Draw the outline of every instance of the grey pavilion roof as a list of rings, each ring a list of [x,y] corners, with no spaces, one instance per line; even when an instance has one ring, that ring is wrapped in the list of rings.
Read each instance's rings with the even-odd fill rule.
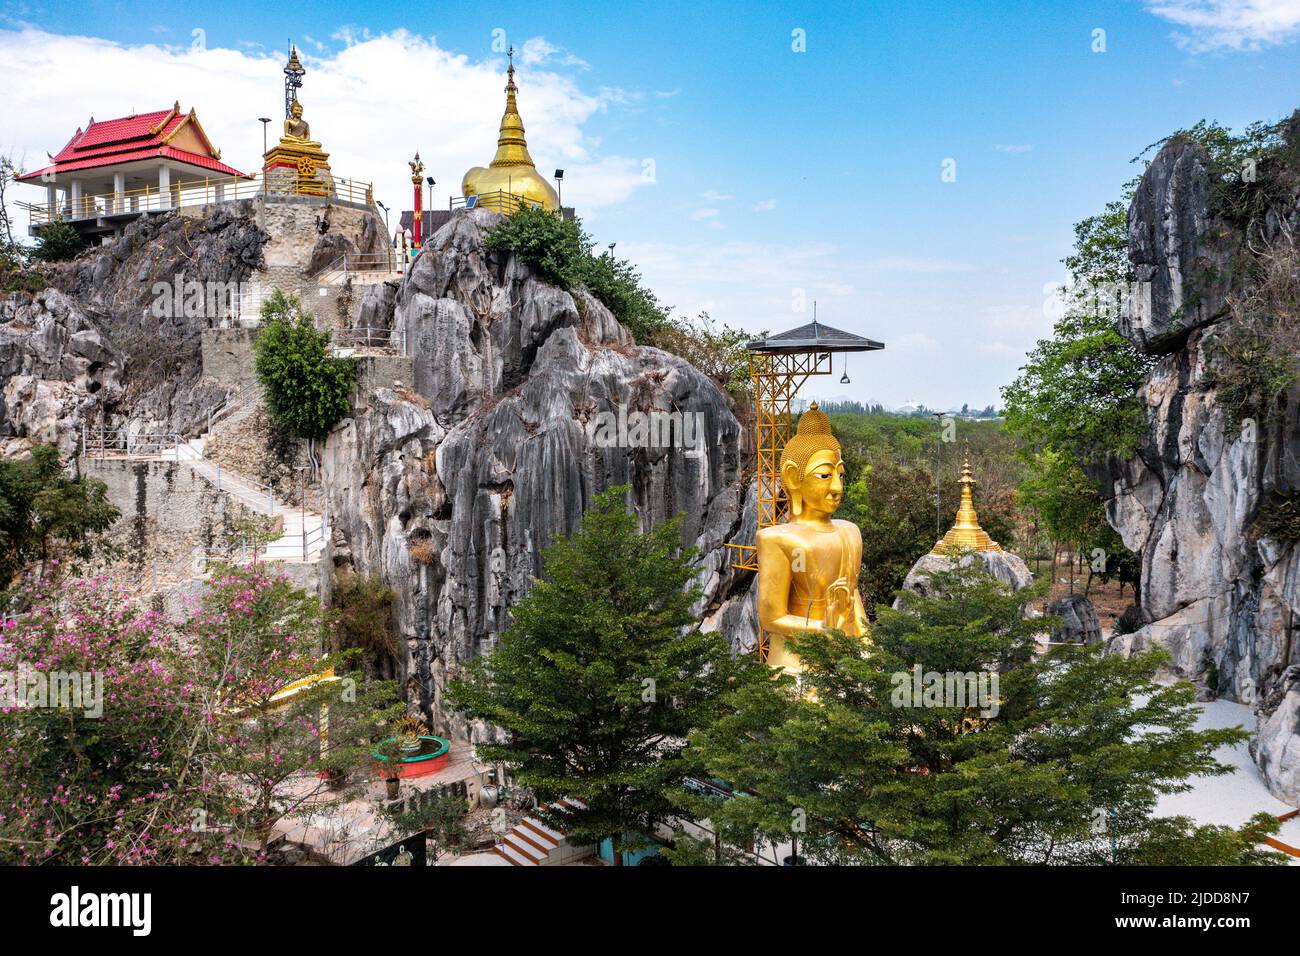
[[[787,352],[820,350],[838,352],[879,350],[885,347],[883,343],[825,325],[815,320],[804,325],[763,339],[750,341],[747,345],[747,350],[766,352]]]

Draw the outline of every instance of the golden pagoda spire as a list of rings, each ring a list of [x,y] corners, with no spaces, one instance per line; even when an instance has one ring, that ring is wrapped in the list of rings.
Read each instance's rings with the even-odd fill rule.
[[[964,456],[961,482],[961,499],[954,524],[932,550],[932,554],[945,554],[960,550],[989,551],[1001,551],[1000,546],[980,527],[976,510],[973,504],[973,487],[976,482],[971,473],[968,449]]]
[[[509,51],[508,81],[505,90],[507,96],[505,109],[500,126],[497,152],[489,165],[493,168],[521,166],[536,167],[527,147],[523,122],[518,110],[516,97],[518,90],[514,77],[513,54],[513,46]]]

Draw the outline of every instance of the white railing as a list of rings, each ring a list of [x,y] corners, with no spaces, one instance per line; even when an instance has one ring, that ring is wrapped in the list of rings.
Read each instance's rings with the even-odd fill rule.
[[[171,450],[179,457],[182,440],[180,434],[141,432],[124,429],[91,428],[83,426],[81,443],[83,455],[89,458],[123,457],[130,458],[159,458]]]
[[[272,173],[268,179],[256,174],[250,177],[209,177],[178,182],[167,187],[151,186],[127,191],[82,195],[73,200],[69,197],[52,204],[20,202],[16,205],[28,212],[32,226],[40,226],[56,220],[81,220],[117,215],[167,211],[181,208],[262,197],[274,199],[286,196],[312,196],[370,206],[374,205],[372,184],[330,175],[306,176],[286,172]]]
[[[335,355],[349,355],[361,352],[400,355],[406,355],[406,338],[405,329],[399,330],[366,327],[368,328],[336,330],[332,332],[331,344]]]

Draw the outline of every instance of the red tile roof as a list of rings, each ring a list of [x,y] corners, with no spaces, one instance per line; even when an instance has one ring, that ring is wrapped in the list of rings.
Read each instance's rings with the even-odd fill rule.
[[[61,173],[107,167],[129,162],[153,158],[166,158],[229,176],[251,178],[246,174],[220,162],[219,153],[212,147],[193,110],[183,114],[177,104],[170,109],[97,122],[93,120],[85,130],[78,129],[66,146],[52,158],[52,165],[18,177],[21,182],[39,179],[46,172]],[[192,124],[201,141],[206,147],[206,153],[195,152],[170,145],[169,140],[186,123]]]

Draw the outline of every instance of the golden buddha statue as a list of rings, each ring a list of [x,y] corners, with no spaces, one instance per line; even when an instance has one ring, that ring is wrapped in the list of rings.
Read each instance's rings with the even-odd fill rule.
[[[514,80],[513,51],[511,47],[508,74],[506,107],[500,125],[497,152],[488,167],[474,167],[467,171],[462,180],[462,193],[465,197],[480,196],[478,208],[489,208],[508,213],[514,211],[519,200],[553,211],[560,207],[556,190],[537,170],[527,147],[522,119],[518,111],[516,97],[518,91]],[[509,199],[500,194],[510,194],[517,199]]]
[[[319,147],[320,144],[310,139],[310,126],[303,118],[303,108],[296,98],[292,101],[291,115],[285,119],[282,141],[290,140],[303,144]]]
[[[967,550],[981,552],[1002,551],[1000,546],[979,525],[978,516],[973,504],[973,487],[976,482],[971,473],[968,451],[964,457],[961,480],[961,500],[953,526],[936,544],[931,553],[941,555]]]
[[[857,585],[862,554],[861,530],[852,522],[832,517],[842,498],[844,466],[838,441],[832,434],[828,417],[813,403],[800,418],[795,436],[786,443],[779,461],[781,481],[787,495],[788,521],[760,529],[756,537],[758,569],[758,609],[760,626],[770,639],[767,663],[797,675],[802,669],[798,658],[786,645],[786,638],[793,633],[835,628],[849,635],[866,636],[867,619]]]
[[[310,126],[303,116],[303,107],[295,96],[292,102],[289,115],[284,120],[283,133],[278,143],[270,148],[264,156],[263,174],[270,190],[322,196],[333,194],[333,185],[328,153],[323,151],[319,142],[312,140]]]

